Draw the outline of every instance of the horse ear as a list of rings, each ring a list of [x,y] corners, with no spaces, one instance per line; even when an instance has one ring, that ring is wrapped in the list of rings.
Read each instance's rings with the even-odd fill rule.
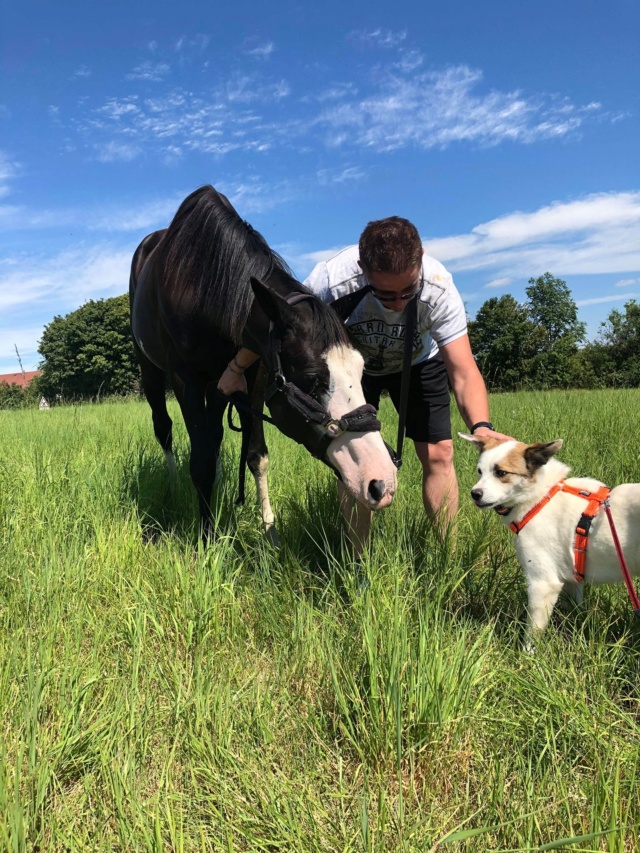
[[[269,320],[279,324],[286,324],[291,321],[293,314],[293,310],[286,300],[277,293],[255,277],[251,276],[251,285],[255,298]]]
[[[372,289],[369,285],[355,292],[341,297],[330,303],[330,306],[335,312],[344,324],[357,306],[367,293]]]

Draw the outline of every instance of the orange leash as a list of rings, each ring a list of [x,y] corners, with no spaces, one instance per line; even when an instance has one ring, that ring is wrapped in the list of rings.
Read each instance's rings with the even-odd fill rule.
[[[623,553],[615,527],[608,498],[604,502],[605,511],[608,519],[616,551],[630,599],[636,616],[640,616],[640,601],[637,594],[628,568]]]

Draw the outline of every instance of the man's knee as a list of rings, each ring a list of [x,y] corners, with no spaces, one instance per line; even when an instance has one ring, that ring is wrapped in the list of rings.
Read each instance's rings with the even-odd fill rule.
[[[416,452],[420,460],[425,471],[436,468],[442,471],[447,471],[453,468],[453,455],[454,457],[453,443],[452,439],[448,439],[437,442],[415,442]]]

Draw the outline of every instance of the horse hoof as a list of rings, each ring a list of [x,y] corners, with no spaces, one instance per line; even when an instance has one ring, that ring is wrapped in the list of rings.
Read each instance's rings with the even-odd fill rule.
[[[354,577],[356,592],[357,595],[361,595],[370,587],[370,582],[365,570],[360,560],[356,560],[355,565]]]
[[[277,548],[280,548],[282,543],[281,538],[278,533],[274,525],[270,525],[265,528],[265,537],[268,543]]]

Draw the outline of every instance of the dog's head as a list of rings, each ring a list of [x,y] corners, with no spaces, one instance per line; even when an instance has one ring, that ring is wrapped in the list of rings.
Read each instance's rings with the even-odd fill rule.
[[[482,509],[501,507],[509,508],[526,500],[539,480],[541,470],[560,448],[563,443],[562,439],[546,443],[527,444],[513,440],[500,440],[460,433],[459,436],[475,444],[480,454],[478,462],[479,479],[472,489],[471,496],[476,505]]]

